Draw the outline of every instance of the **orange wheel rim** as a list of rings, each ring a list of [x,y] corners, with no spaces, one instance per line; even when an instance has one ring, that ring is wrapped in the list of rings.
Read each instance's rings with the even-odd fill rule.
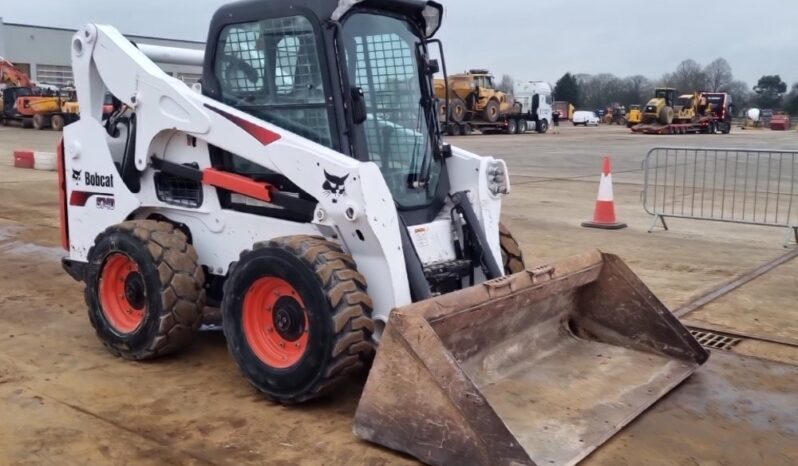
[[[144,320],[146,308],[146,290],[144,280],[135,261],[123,253],[113,253],[107,257],[100,274],[99,294],[102,311],[110,325],[119,332],[125,334],[131,333],[138,329]]]
[[[249,347],[262,362],[274,368],[287,368],[293,366],[303,357],[308,345],[308,322],[307,313],[302,299],[294,287],[285,280],[275,277],[264,277],[255,281],[246,292],[243,304],[243,331]]]

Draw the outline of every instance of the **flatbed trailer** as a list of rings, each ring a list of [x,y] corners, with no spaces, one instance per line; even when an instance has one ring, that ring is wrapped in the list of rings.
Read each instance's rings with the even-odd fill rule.
[[[451,136],[460,135],[470,135],[475,129],[483,134],[520,134],[532,131],[540,133],[547,133],[549,125],[547,121],[538,119],[534,115],[526,113],[507,113],[499,116],[496,122],[490,122],[478,119],[466,120],[458,123],[453,121],[441,123],[445,125],[447,134]]]
[[[722,121],[712,117],[706,117],[690,123],[675,123],[667,125],[657,124],[639,124],[631,127],[631,131],[635,133],[648,134],[715,134],[719,132],[723,134],[728,134],[731,129],[731,123]]]

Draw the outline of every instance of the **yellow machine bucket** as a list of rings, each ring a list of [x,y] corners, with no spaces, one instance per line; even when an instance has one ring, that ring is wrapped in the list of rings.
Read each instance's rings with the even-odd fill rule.
[[[618,257],[596,251],[557,264],[524,272],[394,310],[384,334],[356,413],[354,431],[359,437],[407,453],[430,465],[568,465],[577,463],[695,371],[708,357],[708,353]]]

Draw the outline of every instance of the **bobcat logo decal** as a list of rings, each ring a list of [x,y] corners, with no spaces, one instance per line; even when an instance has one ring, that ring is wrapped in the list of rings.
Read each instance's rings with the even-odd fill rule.
[[[323,192],[326,196],[332,196],[332,203],[337,203],[339,198],[345,194],[345,183],[350,174],[347,174],[342,177],[335,176],[330,174],[325,170],[324,172],[325,180],[322,186]]]
[[[82,170],[78,170],[72,169],[72,178],[73,180],[76,184],[79,183],[79,182],[81,178]]]

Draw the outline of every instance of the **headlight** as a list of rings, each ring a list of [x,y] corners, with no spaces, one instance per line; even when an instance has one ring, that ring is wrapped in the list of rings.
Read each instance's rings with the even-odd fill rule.
[[[436,33],[440,26],[443,11],[443,7],[439,4],[435,2],[429,2],[422,12],[422,16],[424,17],[426,26],[425,30],[425,34],[428,39]]]
[[[504,162],[500,160],[496,160],[489,163],[487,167],[487,174],[488,188],[493,195],[504,195],[509,194],[509,185],[506,170],[506,166]]]

